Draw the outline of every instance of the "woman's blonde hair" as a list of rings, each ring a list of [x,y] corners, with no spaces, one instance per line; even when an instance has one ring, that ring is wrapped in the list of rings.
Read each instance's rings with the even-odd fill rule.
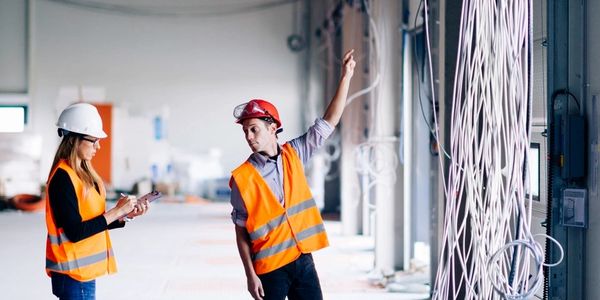
[[[87,193],[88,189],[97,187],[100,189],[104,189],[101,178],[94,169],[90,161],[80,159],[80,164],[77,164],[78,155],[77,152],[77,147],[82,140],[80,135],[71,133],[64,136],[56,152],[49,176],[58,164],[60,160],[65,160],[67,164],[71,167],[82,181],[84,185],[84,193]]]

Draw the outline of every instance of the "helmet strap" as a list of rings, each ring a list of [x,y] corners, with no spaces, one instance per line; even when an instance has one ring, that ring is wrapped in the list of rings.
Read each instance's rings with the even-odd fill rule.
[[[67,136],[70,132],[61,128],[58,128],[57,133],[58,131],[58,136],[60,137]]]

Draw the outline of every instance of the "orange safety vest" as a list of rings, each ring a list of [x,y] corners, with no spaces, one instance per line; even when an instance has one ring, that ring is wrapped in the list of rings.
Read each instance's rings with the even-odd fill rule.
[[[248,212],[246,228],[251,238],[254,270],[258,274],[264,274],[277,269],[295,260],[303,253],[308,253],[329,246],[328,240],[319,210],[313,198],[305,177],[302,163],[296,152],[288,143],[282,147],[283,177],[284,205],[283,207],[262,177],[250,162],[246,161],[232,172],[232,178],[237,185]]]
[[[115,273],[117,269],[109,235],[107,230],[101,232],[74,243],[68,240],[62,228],[57,228],[50,205],[49,192],[46,191],[46,224],[48,232],[46,244],[46,271],[48,275],[52,272],[65,274],[78,281],[88,281],[105,274]],[[52,172],[48,180],[49,183],[59,167],[67,172],[73,184],[77,198],[79,210],[83,222],[103,214],[105,210],[105,198],[104,189],[100,187],[101,194],[94,189],[88,189],[87,198],[84,198],[84,184],[74,171],[66,162],[61,160]]]

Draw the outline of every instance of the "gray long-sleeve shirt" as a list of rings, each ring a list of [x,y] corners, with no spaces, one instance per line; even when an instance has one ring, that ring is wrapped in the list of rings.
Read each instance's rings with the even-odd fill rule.
[[[328,122],[319,117],[312,126],[302,135],[288,142],[296,151],[303,164],[306,164],[316,150],[320,148],[326,139],[330,136],[334,129]],[[283,175],[281,155],[277,155],[276,159],[270,158],[259,153],[254,153],[247,159],[256,169],[261,175],[281,204],[284,205],[283,188]],[[233,222],[238,226],[245,227],[248,216],[246,208],[236,183],[232,180],[231,203],[233,209],[231,214]]]

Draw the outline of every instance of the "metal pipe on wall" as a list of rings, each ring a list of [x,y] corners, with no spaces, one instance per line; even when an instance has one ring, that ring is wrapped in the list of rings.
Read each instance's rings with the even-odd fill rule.
[[[402,99],[403,113],[402,117],[403,133],[402,137],[403,151],[403,184],[404,188],[403,195],[404,200],[411,199],[412,187],[412,169],[413,147],[412,143],[413,137],[413,107],[412,103],[413,95],[413,78],[412,74],[413,70],[412,50],[413,45],[410,34],[404,30],[403,35],[403,76],[402,80],[403,84]],[[403,231],[405,240],[409,240],[411,231],[411,215],[411,201],[404,201],[404,227]],[[404,243],[404,265],[408,267],[411,254],[411,247],[410,243]]]

